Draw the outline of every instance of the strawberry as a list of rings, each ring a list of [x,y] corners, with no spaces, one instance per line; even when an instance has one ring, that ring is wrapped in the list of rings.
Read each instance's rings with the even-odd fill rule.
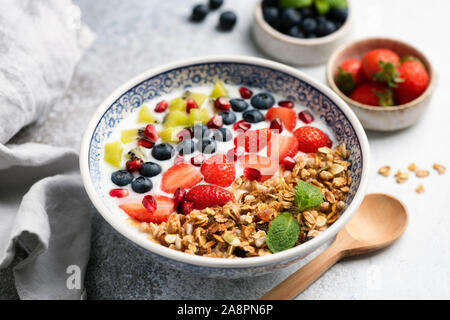
[[[252,168],[257,170],[261,173],[261,177],[260,182],[262,182],[272,177],[277,171],[279,167],[277,161],[273,161],[270,158],[256,154],[247,154],[242,157],[239,160],[241,164],[244,168]]]
[[[179,188],[190,188],[195,185],[202,181],[202,176],[195,167],[188,163],[180,163],[174,165],[166,171],[164,173],[162,176],[161,189],[165,192],[169,193],[173,193]]]
[[[393,87],[397,87],[398,83],[403,81],[399,76],[398,68],[400,59],[398,55],[391,50],[387,49],[377,49],[367,52],[363,58],[362,63],[365,74],[369,79],[381,82],[386,82],[389,86]]]
[[[422,63],[417,59],[413,57],[406,57],[402,59],[400,67],[400,77],[404,79],[404,82],[398,84],[398,87],[394,89],[396,100],[399,105],[407,103],[419,97],[427,88],[429,84],[429,75],[426,69]]]
[[[353,59],[348,59],[341,64],[338,68],[338,74],[336,79],[336,83],[340,90],[346,93],[351,92],[356,86],[364,81],[365,76],[361,60]]]
[[[234,143],[236,147],[245,147],[245,152],[258,152],[262,149],[267,146],[267,144],[270,139],[271,133],[270,129],[266,128],[263,129],[248,131],[239,135],[234,139]]]
[[[332,142],[328,136],[328,135],[319,129],[315,127],[309,126],[303,126],[294,131],[294,135],[297,139],[299,143],[299,150],[305,153],[310,153],[317,152],[318,149],[322,147],[332,147]]]
[[[268,110],[268,111],[266,115],[266,120],[271,121],[276,118],[279,118],[282,122],[285,128],[290,131],[293,131],[296,126],[297,121],[297,117],[296,112],[292,109],[287,108],[283,107],[273,107]]]
[[[299,149],[299,144],[296,138],[292,136],[288,136],[275,134],[272,134],[267,151],[267,155],[272,158],[278,156],[279,163],[281,163],[285,157],[294,157],[298,153]]]
[[[192,203],[194,208],[200,210],[209,207],[220,206],[225,204],[235,199],[232,193],[221,187],[212,185],[198,185],[189,191],[186,196],[186,201]]]
[[[167,220],[170,215],[175,211],[175,204],[173,200],[167,197],[163,196],[152,196],[156,202],[156,209],[152,212],[146,209],[142,203],[143,202],[132,202],[120,204],[119,207],[131,217],[141,222],[146,222],[161,223]]]
[[[349,96],[350,98],[363,104],[375,106],[393,106],[394,102],[393,95],[391,89],[380,83],[370,82],[372,83],[364,83],[358,86]]]
[[[226,187],[231,185],[235,179],[236,174],[236,170],[234,164],[229,160],[225,154],[216,154],[205,161],[202,165],[200,170],[204,177],[205,182],[219,186]]]

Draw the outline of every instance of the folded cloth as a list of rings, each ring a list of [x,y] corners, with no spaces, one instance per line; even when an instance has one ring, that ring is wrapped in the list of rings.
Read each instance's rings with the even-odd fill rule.
[[[77,153],[72,150],[31,143],[20,145],[5,145],[22,127],[41,118],[58,99],[62,97],[70,82],[76,65],[94,38],[92,32],[80,22],[80,10],[69,0],[3,0],[0,15],[0,120],[0,268],[5,268],[12,262],[18,247],[26,252],[27,256],[14,267],[15,285],[21,299],[79,299],[84,297],[83,285],[84,273],[89,256],[90,242],[90,206],[79,177]]]

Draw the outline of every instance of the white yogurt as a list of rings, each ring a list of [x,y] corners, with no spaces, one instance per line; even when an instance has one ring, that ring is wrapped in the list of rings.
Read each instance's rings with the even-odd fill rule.
[[[129,201],[134,198],[138,200],[142,199],[143,194],[138,194],[133,191],[130,185],[120,188],[125,188],[129,190],[130,194],[127,198],[119,199],[110,197],[108,193],[111,189],[118,188],[111,180],[111,174],[118,169],[103,161],[101,170],[102,174],[102,185],[104,186],[105,198],[111,199],[110,208],[115,211],[120,210],[117,206],[120,202]],[[121,137],[121,132],[125,130],[142,128],[146,125],[137,123],[139,108],[138,108],[127,118],[121,121],[109,138],[107,142],[120,141]],[[165,161],[161,161],[154,159],[151,155],[151,149],[146,149],[149,161],[157,163],[162,167],[162,173],[155,177],[150,178],[153,184],[153,189],[147,194],[152,194],[172,196],[161,190],[161,182],[162,174],[173,165],[175,157]],[[163,128],[162,123],[163,119],[167,112],[161,113],[157,113],[153,111],[157,103],[162,100],[170,101],[175,98],[179,97],[184,93],[181,89],[168,95],[155,98],[144,103],[151,110],[153,115],[158,118],[160,124],[155,125],[159,133]],[[225,154],[231,149],[235,147],[234,142],[235,132],[232,125],[226,126],[233,133],[233,139],[227,142],[217,142],[216,154],[221,153]],[[315,120],[310,125],[318,128],[328,135],[335,145],[336,140],[333,134],[322,120],[309,109]],[[135,141],[124,145],[124,151],[122,161],[122,168],[128,159],[127,155],[128,151],[137,146],[137,142]],[[240,98],[239,86],[226,85],[230,98]],[[213,87],[193,87],[188,90],[193,92],[204,93],[208,97]],[[266,120],[252,125],[250,130],[268,128],[269,124]],[[216,111],[208,98],[201,107],[209,109],[212,116]],[[238,162],[235,163],[236,167],[236,178],[243,174],[243,168]],[[184,156],[186,162],[190,162],[191,158],[201,153],[197,149],[194,153]],[[306,109],[306,107],[296,104],[294,109],[298,112]],[[273,94],[276,101],[286,100],[281,96]],[[267,156],[267,146],[258,153]],[[242,120],[242,113],[235,112],[238,121]],[[283,130],[282,135],[293,135],[287,130]],[[298,119],[297,127],[306,125]],[[250,88],[254,94],[262,91]],[[266,110],[260,110],[265,116]],[[247,100],[250,106],[247,110],[251,109],[250,101]],[[206,154],[206,158],[213,156]],[[136,172],[135,177],[140,176]]]

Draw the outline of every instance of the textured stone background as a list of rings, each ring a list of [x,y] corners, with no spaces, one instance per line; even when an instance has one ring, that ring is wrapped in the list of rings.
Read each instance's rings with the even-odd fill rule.
[[[394,169],[405,168],[412,161],[423,167],[430,167],[434,161],[450,165],[449,141],[450,137],[450,95],[446,89],[450,84],[449,45],[440,41],[439,32],[449,29],[447,13],[450,8],[450,2],[443,0],[421,1],[353,0],[356,22],[354,26],[354,39],[375,35],[396,37],[411,42],[426,52],[438,70],[440,86],[436,92],[431,109],[415,127],[392,134],[368,133],[372,152],[372,171],[369,192],[388,192],[398,196],[409,206],[411,217],[410,225],[405,235],[392,247],[368,256],[342,261],[298,297],[298,299],[413,298],[450,298],[450,239],[448,228],[450,224],[449,173],[439,177],[432,171],[432,177],[419,181],[425,184],[426,194],[416,195],[413,190],[420,182],[415,178],[402,185],[397,185],[392,178],[386,179],[375,174],[378,167],[389,163]],[[203,0],[96,0],[73,0],[81,8],[85,22],[97,33],[97,41],[79,64],[67,94],[42,121],[27,128],[13,140],[18,143],[32,141],[78,148],[85,125],[99,103],[123,82],[149,68],[189,57],[217,54],[262,55],[251,41],[249,34],[255,0],[226,0],[225,7],[234,9],[240,18],[234,32],[224,33],[215,30],[219,14],[213,12],[200,26],[187,22],[192,5]],[[113,230],[93,209],[92,255],[87,272],[86,285],[89,299],[234,299],[257,298],[313,257],[272,275],[242,280],[211,280],[173,271],[151,261],[144,250],[136,247]],[[0,271],[0,299],[17,299],[11,269]],[[324,83],[324,66],[300,69]]]

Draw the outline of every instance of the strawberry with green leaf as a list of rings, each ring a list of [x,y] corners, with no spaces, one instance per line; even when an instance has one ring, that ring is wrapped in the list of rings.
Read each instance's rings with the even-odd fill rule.
[[[370,51],[364,55],[362,62],[363,68],[366,76],[370,79],[378,82],[382,82],[386,83],[391,87],[396,88],[403,80],[400,76],[399,71],[400,63],[400,59],[397,53],[393,52],[392,50],[386,49],[381,48]]]
[[[356,87],[356,89],[351,93],[349,97],[354,100],[363,104],[374,106],[394,106],[394,100],[392,90],[388,87],[381,83],[371,82],[369,83],[364,83]]]
[[[355,59],[347,59],[339,66],[338,70],[338,74],[336,79],[336,83],[340,90],[345,93],[350,93],[358,85],[364,81],[365,76],[361,60]]]
[[[427,70],[420,60],[414,57],[406,56],[401,59],[401,64],[399,69],[400,73],[400,77],[404,78],[404,82],[398,84],[398,87],[394,89],[396,100],[399,105],[407,103],[419,97],[427,88],[429,84],[429,75]]]

